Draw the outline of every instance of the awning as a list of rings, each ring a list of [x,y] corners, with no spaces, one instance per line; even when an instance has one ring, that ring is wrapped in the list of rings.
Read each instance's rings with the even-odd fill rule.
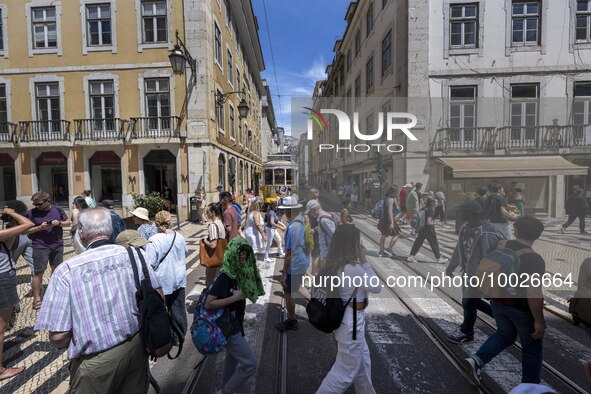
[[[560,156],[512,156],[510,157],[487,157],[439,158],[439,161],[445,165],[451,167],[453,171],[454,178],[480,178],[515,177],[550,176],[561,175],[587,175],[588,171],[588,167],[576,165]]]

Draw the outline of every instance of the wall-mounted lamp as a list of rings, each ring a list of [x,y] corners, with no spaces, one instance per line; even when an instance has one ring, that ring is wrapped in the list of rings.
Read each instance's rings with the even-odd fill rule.
[[[226,101],[230,95],[235,94],[240,94],[244,96],[241,100],[240,104],[238,106],[238,111],[240,118],[246,118],[249,112],[249,107],[245,99],[245,92],[243,91],[232,91],[234,92],[220,93],[216,93],[215,95],[216,109],[223,107]]]
[[[196,61],[190,54],[188,50],[185,46],[182,40],[180,39],[178,29],[176,32],[176,44],[174,48],[169,54],[169,58],[174,74],[179,75],[184,75],[186,66],[188,62],[191,72],[191,81],[196,84]]]

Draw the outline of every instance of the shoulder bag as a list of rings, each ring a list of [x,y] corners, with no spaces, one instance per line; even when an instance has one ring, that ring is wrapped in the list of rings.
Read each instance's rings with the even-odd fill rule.
[[[214,248],[209,248],[202,240],[200,243],[200,264],[208,268],[213,268],[221,266],[224,254],[227,244],[227,240],[223,239],[217,238],[216,247]],[[217,224],[214,223],[215,228],[218,235],[219,231]]]

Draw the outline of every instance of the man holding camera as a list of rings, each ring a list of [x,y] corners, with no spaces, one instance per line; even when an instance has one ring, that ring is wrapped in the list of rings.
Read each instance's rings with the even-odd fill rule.
[[[28,211],[26,217],[34,223],[35,227],[31,228],[27,233],[32,241],[33,252],[34,274],[32,281],[32,287],[34,300],[33,309],[38,310],[41,306],[41,289],[44,273],[49,263],[53,272],[57,266],[63,262],[63,227],[70,224],[67,214],[62,208],[51,204],[49,194],[45,192],[37,192],[32,197],[32,201],[35,208]]]

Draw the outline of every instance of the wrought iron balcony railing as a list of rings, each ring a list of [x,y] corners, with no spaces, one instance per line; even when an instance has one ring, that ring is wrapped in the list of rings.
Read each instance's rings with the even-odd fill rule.
[[[117,118],[104,118],[100,119],[74,119],[75,127],[75,140],[116,140],[124,138],[124,128],[127,121]]]
[[[69,130],[70,126],[70,121],[62,120],[50,120],[48,121],[22,121],[18,123],[20,131],[19,136],[19,141],[24,142],[36,142],[59,141],[70,141],[70,134]]]
[[[13,143],[17,141],[17,124],[10,122],[0,122],[0,142],[9,142]]]
[[[179,128],[180,124],[180,118],[176,116],[170,116],[166,117],[143,117],[131,118],[131,138],[157,138],[180,137],[180,132]]]
[[[567,125],[563,126],[557,125],[545,126],[509,126],[497,128],[493,127],[459,128],[442,128],[437,130],[431,147],[432,151],[463,150],[486,151],[492,151],[496,149],[521,150],[555,150],[561,148],[569,148],[591,145],[591,126],[581,125]]]

